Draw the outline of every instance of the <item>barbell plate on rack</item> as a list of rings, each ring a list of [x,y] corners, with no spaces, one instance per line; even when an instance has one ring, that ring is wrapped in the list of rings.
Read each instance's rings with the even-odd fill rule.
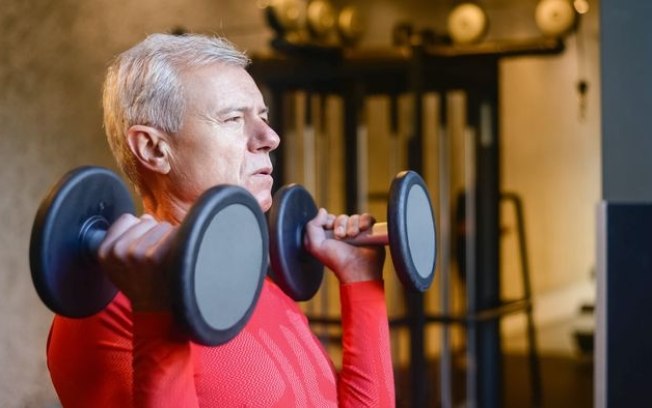
[[[576,26],[578,17],[577,13],[570,0],[541,0],[537,5],[535,11],[535,20],[536,24],[543,34],[547,36],[554,37],[562,36],[570,32]]]
[[[447,25],[449,33],[454,43],[461,44],[470,44],[478,42],[485,36],[488,30],[489,21],[485,11],[479,5],[472,3],[461,3],[452,10],[448,17]]]
[[[116,296],[117,290],[101,269],[94,254],[89,253],[81,238],[84,228],[91,222],[103,224],[108,228],[120,215],[135,212],[131,195],[121,179],[110,170],[98,167],[84,166],[73,170],[65,174],[42,202],[35,218],[31,233],[29,256],[31,274],[35,288],[41,299],[51,311],[64,316],[80,318],[92,315],[102,310]]]
[[[423,292],[429,288],[434,278],[437,252],[436,237],[436,230],[432,207],[425,183],[417,173],[412,171],[406,171],[400,173],[393,181],[391,186],[388,207],[388,231],[391,257],[398,276],[403,285],[410,290]]]
[[[267,21],[271,28],[281,36],[289,32],[296,32],[305,28],[306,22],[306,5],[300,0],[271,0],[265,9],[265,13]]]
[[[307,23],[311,33],[317,38],[322,38],[335,30],[337,22],[337,19],[335,11],[329,0],[312,0],[308,2],[307,11]]]
[[[357,7],[350,5],[343,8],[340,12],[337,19],[337,26],[341,36],[345,42],[350,43],[360,40],[366,30],[366,22],[363,15]]]
[[[323,265],[304,250],[303,239],[305,225],[317,215],[317,208],[310,194],[301,185],[294,184],[285,186],[278,190],[274,196],[273,203],[268,215],[270,235],[270,255],[271,267],[270,274],[279,287],[294,300],[299,301],[309,300],[315,295],[322,283],[324,271]]]
[[[207,190],[192,207],[180,228],[171,253],[173,257],[170,264],[172,281],[174,310],[179,322],[185,325],[191,339],[203,345],[212,346],[223,344],[235,337],[249,320],[259,297],[268,265],[268,236],[266,220],[255,198],[242,187],[222,185]]]

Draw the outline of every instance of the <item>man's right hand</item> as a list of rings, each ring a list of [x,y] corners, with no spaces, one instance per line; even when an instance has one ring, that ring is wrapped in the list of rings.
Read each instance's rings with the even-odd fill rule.
[[[166,222],[159,222],[150,215],[145,214],[139,218],[130,214],[125,214],[119,218],[112,224],[98,250],[98,258],[102,268],[110,279],[130,300],[134,311],[158,311],[170,309],[170,295],[169,280],[166,270],[165,261],[178,228]]]
[[[362,281],[377,280],[382,280],[382,272],[386,249],[382,246],[358,246],[347,243],[344,239],[353,238],[362,232],[371,228],[376,220],[369,214],[340,215],[328,214],[325,209],[320,209],[315,217],[306,224],[304,244],[308,252],[333,271],[340,282],[344,284]],[[333,231],[333,238],[328,238],[326,234],[327,229]]]

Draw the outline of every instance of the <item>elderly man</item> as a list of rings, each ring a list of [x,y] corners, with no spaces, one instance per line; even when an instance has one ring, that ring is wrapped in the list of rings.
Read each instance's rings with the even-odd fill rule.
[[[48,364],[54,385],[64,406],[94,407],[111,406],[193,407],[197,406],[234,407],[394,406],[394,385],[389,345],[388,322],[381,274],[384,257],[383,248],[360,248],[326,237],[325,231],[332,228],[337,238],[354,236],[375,222],[368,214],[335,216],[322,209],[307,227],[306,248],[333,271],[340,282],[343,331],[343,362],[339,373],[310,329],[303,311],[270,280],[266,279],[253,315],[241,333],[228,343],[218,347],[202,347],[183,337],[171,315],[169,294],[162,275],[164,256],[180,222],[199,195],[212,186],[225,183],[243,186],[254,195],[264,212],[271,207],[272,167],[269,154],[279,146],[280,138],[269,126],[267,108],[258,88],[246,70],[248,58],[223,39],[198,36],[153,35],[117,57],[108,70],[104,92],[105,129],[116,160],[141,197],[145,215],[139,218],[127,214],[112,225],[99,250],[100,263],[121,292],[104,311],[83,320],[55,316],[48,343]]]

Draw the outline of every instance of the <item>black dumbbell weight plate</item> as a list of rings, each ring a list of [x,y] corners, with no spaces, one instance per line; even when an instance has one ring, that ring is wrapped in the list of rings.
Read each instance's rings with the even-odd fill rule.
[[[225,343],[237,335],[248,321],[258,300],[268,265],[268,235],[266,221],[257,201],[249,192],[240,187],[223,185],[212,188],[203,194],[193,206],[180,228],[172,250],[171,269],[174,309],[180,323],[185,325],[192,340],[204,345],[213,346]]]
[[[312,298],[318,290],[323,280],[324,268],[322,264],[306,252],[303,244],[304,226],[317,215],[317,208],[310,194],[301,186],[293,184],[281,188],[275,193],[272,206],[268,215],[270,234],[270,246],[271,276],[283,291],[296,301],[304,301]]]
[[[403,285],[410,290],[423,292],[430,287],[434,277],[437,251],[435,223],[431,204],[424,180],[415,172],[407,171],[399,174],[392,183],[388,208],[388,231],[392,260],[398,276]]]
[[[90,222],[100,224],[106,228],[124,213],[134,213],[133,201],[128,190],[120,178],[108,169],[88,166],[78,168],[67,173],[53,188],[40,205],[32,229],[30,243],[30,266],[34,285],[41,299],[53,312],[69,317],[84,317],[92,315],[103,309],[114,297],[117,291],[114,285],[108,280],[96,261],[95,254],[90,253],[87,246],[82,242],[82,232]]]

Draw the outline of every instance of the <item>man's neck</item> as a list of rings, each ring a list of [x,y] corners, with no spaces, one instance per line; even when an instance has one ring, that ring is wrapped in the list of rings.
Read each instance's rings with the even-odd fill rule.
[[[142,198],[144,211],[154,216],[158,221],[166,221],[173,225],[178,225],[182,222],[191,206],[192,205],[171,194],[163,192],[165,193],[153,194],[144,194]]]

